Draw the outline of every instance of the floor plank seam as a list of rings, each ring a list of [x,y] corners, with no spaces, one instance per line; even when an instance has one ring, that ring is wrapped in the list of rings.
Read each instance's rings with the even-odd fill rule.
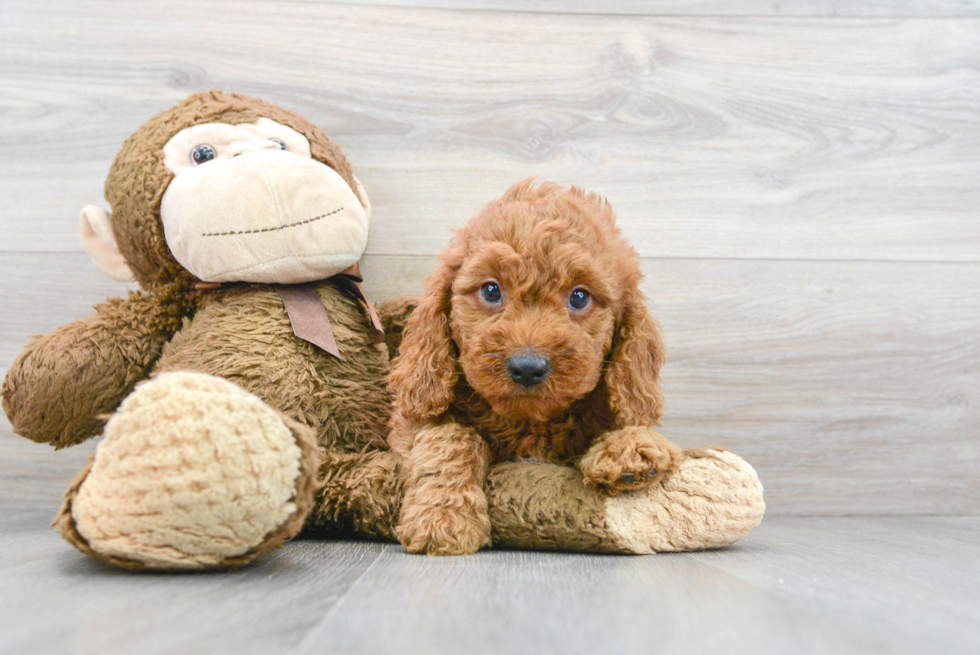
[[[321,626],[336,613],[346,600],[360,583],[363,578],[368,574],[390,547],[390,544],[384,544],[381,550],[371,563],[362,571],[337,600],[317,622],[305,635],[301,641],[292,649],[288,653],[288,655],[299,655],[307,651],[313,640],[318,633]]]

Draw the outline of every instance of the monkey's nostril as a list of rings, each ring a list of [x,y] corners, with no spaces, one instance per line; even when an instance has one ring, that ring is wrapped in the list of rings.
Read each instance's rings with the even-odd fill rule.
[[[510,356],[507,361],[507,373],[517,383],[525,387],[532,387],[544,381],[550,373],[550,361],[545,357],[528,349]]]

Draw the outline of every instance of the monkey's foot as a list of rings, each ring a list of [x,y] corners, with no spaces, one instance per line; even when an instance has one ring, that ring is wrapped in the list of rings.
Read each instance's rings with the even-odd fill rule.
[[[317,479],[318,451],[310,430],[281,415],[250,393],[224,379],[197,373],[164,373],[138,386],[107,423],[104,437],[91,462],[70,487],[55,525],[61,534],[80,550],[120,566],[143,569],[202,569],[239,567],[266,553],[298,533],[312,507]]]
[[[745,536],[761,523],[765,509],[761,484],[754,469],[736,454],[722,449],[703,448],[687,451],[675,472],[660,483],[645,489],[612,497],[584,483],[581,473],[569,467],[537,462],[508,463],[492,466],[489,475],[489,509],[495,546],[557,550],[620,552],[641,554],[659,552],[700,550],[728,546]]]

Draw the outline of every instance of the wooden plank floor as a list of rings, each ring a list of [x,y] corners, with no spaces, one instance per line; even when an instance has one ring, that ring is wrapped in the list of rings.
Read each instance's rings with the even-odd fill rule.
[[[638,557],[492,551],[464,558],[430,558],[406,555],[398,545],[363,542],[295,542],[251,568],[235,573],[178,575],[134,574],[111,569],[76,552],[46,526],[51,513],[10,508],[0,513],[0,653],[211,653],[400,653],[617,653],[674,653],[690,655],[705,653],[976,653],[980,647],[980,517],[770,518],[741,544],[722,551]]]

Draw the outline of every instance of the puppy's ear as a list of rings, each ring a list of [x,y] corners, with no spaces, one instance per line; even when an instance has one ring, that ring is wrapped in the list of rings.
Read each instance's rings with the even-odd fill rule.
[[[663,398],[660,385],[660,370],[666,359],[666,350],[659,324],[648,312],[641,294],[636,290],[627,295],[624,313],[616,329],[609,361],[606,366],[605,381],[609,396],[610,407],[619,426],[645,426],[658,425],[663,406]]]
[[[451,286],[457,267],[451,263],[452,253],[448,251],[441,259],[439,266],[426,280],[426,291],[406,324],[398,356],[393,360],[389,383],[395,397],[395,405],[404,412],[416,418],[425,418],[439,416],[447,411],[459,373],[450,328]]]

